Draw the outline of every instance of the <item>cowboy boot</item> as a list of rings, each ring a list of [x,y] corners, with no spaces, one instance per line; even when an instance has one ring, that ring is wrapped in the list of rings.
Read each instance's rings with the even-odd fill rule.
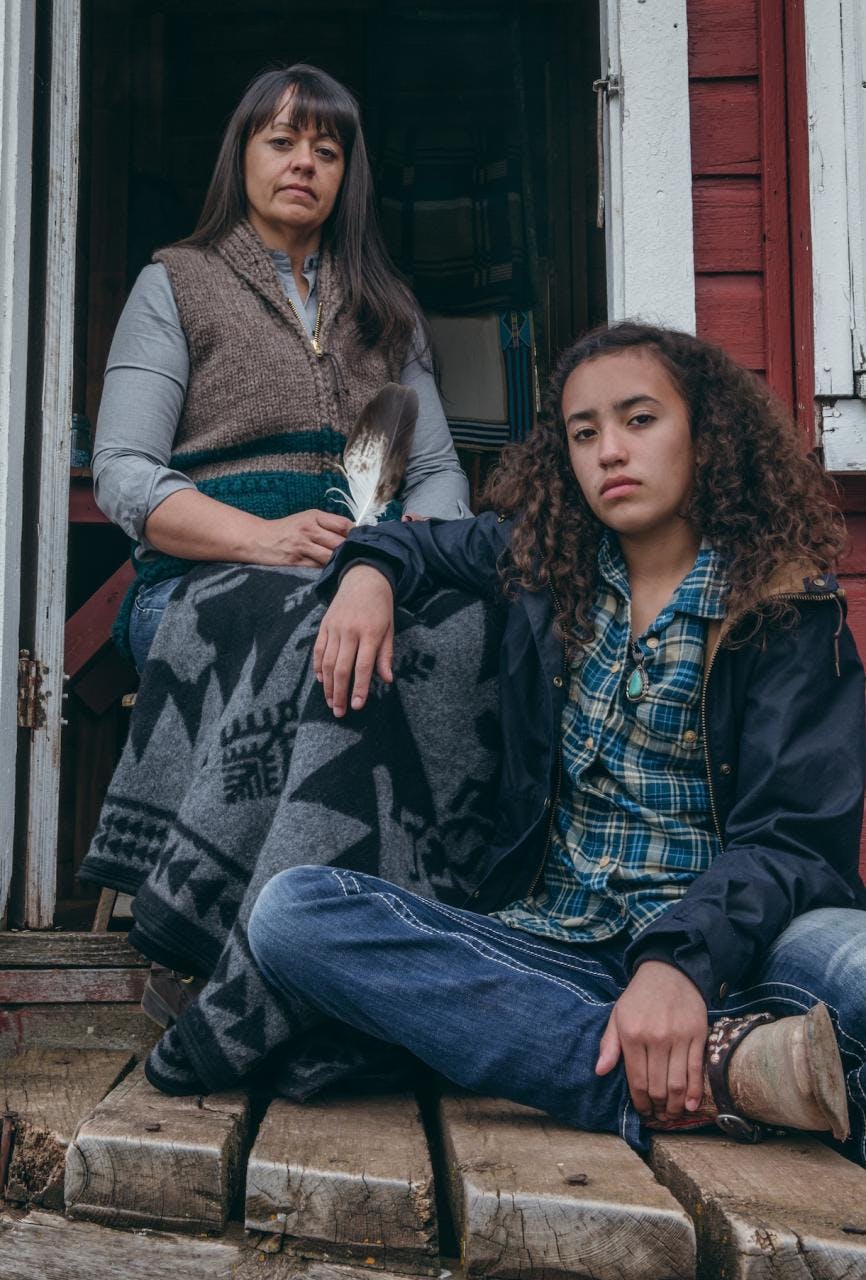
[[[836,1038],[826,1005],[819,1002],[806,1014],[775,1020],[769,1013],[755,1013],[739,1019],[722,1017],[711,1028],[706,1047],[704,1075],[704,1095],[699,1111],[672,1121],[649,1121],[648,1128],[664,1130],[691,1128],[712,1121],[729,1136],[741,1141],[756,1142],[776,1128],[831,1132],[836,1139],[844,1141],[850,1132],[844,1075]]]

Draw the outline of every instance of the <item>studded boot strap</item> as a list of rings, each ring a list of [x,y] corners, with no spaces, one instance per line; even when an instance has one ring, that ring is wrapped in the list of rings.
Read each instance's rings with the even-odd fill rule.
[[[737,1114],[732,1099],[728,1082],[728,1070],[731,1054],[745,1037],[758,1026],[774,1021],[773,1015],[766,1012],[757,1012],[741,1018],[721,1017],[713,1026],[709,1034],[707,1044],[707,1077],[717,1110],[715,1123],[727,1136],[741,1142],[756,1143],[774,1131],[759,1123]]]

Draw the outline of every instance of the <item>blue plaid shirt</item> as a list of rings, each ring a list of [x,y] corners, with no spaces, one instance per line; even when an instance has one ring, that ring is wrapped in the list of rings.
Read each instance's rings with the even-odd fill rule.
[[[511,926],[549,937],[578,942],[603,940],[624,930],[633,936],[668,909],[720,851],[711,815],[703,748],[700,710],[707,620],[724,617],[725,577],[721,557],[707,544],[702,545],[694,565],[670,601],[638,641],[649,683],[648,693],[638,702],[628,702],[624,690],[635,665],[630,650],[630,589],[616,537],[607,534],[599,551],[600,586],[593,612],[594,638],[572,669],[568,699],[562,717],[562,782],[541,884],[535,895],[515,903],[496,914]]]

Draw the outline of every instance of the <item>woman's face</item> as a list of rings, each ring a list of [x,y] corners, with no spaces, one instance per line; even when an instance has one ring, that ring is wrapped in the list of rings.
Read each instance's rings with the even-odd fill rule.
[[[594,358],[575,368],[563,387],[562,406],[571,465],[587,503],[599,520],[623,537],[664,536],[682,523],[692,488],[695,465],[688,406],[660,361],[648,350],[637,348]]]
[[[249,139],[244,154],[244,176],[248,218],[269,248],[290,249],[293,241],[314,236],[333,210],[345,171],[345,159],[342,146],[336,138],[319,132],[309,121],[302,129],[293,129],[289,123],[292,90],[288,90],[272,121]]]

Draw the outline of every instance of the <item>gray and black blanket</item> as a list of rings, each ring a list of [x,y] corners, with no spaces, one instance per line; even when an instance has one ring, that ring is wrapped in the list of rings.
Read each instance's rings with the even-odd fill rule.
[[[216,565],[191,571],[171,601],[143,676],[128,737],[80,877],[134,894],[132,944],[155,961],[208,980],[201,994],[153,1049],[145,1069],[152,1083],[170,1092],[214,1091],[251,1077],[273,1091],[298,1099],[349,1076],[387,1079],[399,1055],[333,1022],[311,1025],[266,988],[251,959],[245,923],[263,883],[284,868],[312,863],[351,867],[446,901],[462,903],[477,855],[492,833],[498,746],[496,691],[499,633],[496,614],[473,597],[446,590],[397,615],[393,686],[376,683],[366,708],[336,721],[312,672],[311,652],[324,607],[315,594],[315,570]]]

